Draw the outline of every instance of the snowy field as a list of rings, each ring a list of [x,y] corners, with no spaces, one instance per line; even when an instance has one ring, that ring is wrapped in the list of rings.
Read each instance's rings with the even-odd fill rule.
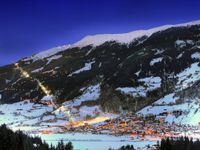
[[[158,119],[159,118],[164,118],[167,123],[172,124],[174,123],[179,124],[185,125],[198,126],[200,122],[200,118],[199,117],[200,113],[200,109],[199,98],[195,98],[189,99],[190,98],[184,99],[181,103],[177,103],[180,98],[181,97],[175,96],[177,92],[192,86],[194,83],[200,80],[200,68],[198,64],[200,63],[196,62],[192,64],[191,65],[191,66],[187,68],[175,76],[178,78],[178,82],[177,82],[175,91],[174,92],[169,94],[158,100],[151,105],[148,106],[144,108],[137,113],[140,115],[156,115]],[[198,54],[196,52],[194,56],[193,54],[193,57],[198,58]],[[176,113],[178,112],[179,114]]]
[[[61,140],[67,142],[71,141],[73,144],[75,150],[106,150],[111,147],[116,149],[124,145],[131,144],[136,148],[142,149],[146,149],[146,145],[150,145],[155,144],[157,140],[150,140],[152,141],[137,139],[138,138],[133,139],[129,136],[116,136],[107,134],[103,134],[79,133],[58,133],[64,131],[60,128],[66,126],[69,118],[65,113],[65,109],[60,111],[61,110],[56,110],[51,106],[45,106],[38,104],[34,104],[27,100],[27,101],[20,102],[12,104],[8,104],[0,105],[0,124],[4,124],[4,123],[14,130],[21,130],[30,135],[35,136],[40,136],[44,140],[50,144],[52,143],[53,145],[57,144]],[[83,106],[79,109],[81,115],[76,119],[84,118],[84,116],[89,114],[92,115],[92,112],[99,111],[100,116],[107,115],[101,112],[98,106],[90,107]],[[91,90],[96,90],[98,86],[94,86]],[[48,133],[44,132],[48,130]],[[86,93],[82,94],[85,95]]]
[[[62,140],[67,143],[67,142],[71,141],[73,143],[74,149],[75,150],[107,150],[110,148],[118,149],[119,148],[124,145],[134,145],[135,148],[140,149],[146,149],[147,144],[152,145],[156,144],[157,140],[148,141],[146,140],[131,139],[130,136],[117,136],[119,137],[108,135],[98,135],[86,133],[76,133],[74,134],[70,133],[66,133],[64,134],[55,134],[43,135],[39,135],[42,139],[46,141],[50,144],[52,143],[54,146],[58,141]]]

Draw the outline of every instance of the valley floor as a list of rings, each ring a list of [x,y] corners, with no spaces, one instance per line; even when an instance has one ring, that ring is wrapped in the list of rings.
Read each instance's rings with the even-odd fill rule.
[[[200,138],[200,129],[198,125],[187,124],[181,124],[177,121],[179,117],[183,117],[179,111],[177,111],[177,106],[171,107],[171,111],[170,109],[164,109],[158,110],[157,106],[165,98],[158,100],[155,104],[150,107],[145,108],[136,114],[131,113],[122,115],[110,114],[106,114],[102,113],[97,117],[93,118],[83,121],[74,121],[69,120],[68,115],[64,116],[65,111],[57,111],[60,113],[55,113],[53,106],[44,105],[40,104],[36,104],[29,101],[25,101],[12,104],[8,104],[0,105],[0,124],[4,124],[8,125],[11,129],[16,130],[21,130],[33,136],[38,135],[49,143],[53,143],[54,144],[63,139],[66,142],[71,141],[76,149],[84,150],[89,149],[99,150],[113,148],[118,148],[123,145],[132,144],[135,148],[139,148],[146,149],[148,144],[153,145],[157,143],[161,138],[166,137],[175,137],[188,135],[186,136],[194,138]],[[174,117],[172,122],[166,122],[168,114]],[[195,104],[191,103],[187,108],[191,108],[191,113],[193,113],[192,109],[196,109]],[[90,114],[95,110],[91,110]]]
[[[67,142],[71,141],[73,144],[75,150],[107,150],[110,148],[118,149],[119,148],[124,145],[134,145],[135,148],[142,149],[146,149],[147,147],[145,146],[155,144],[156,142],[155,140],[151,141],[147,140],[133,139],[129,137],[131,136],[123,136],[103,135],[87,133],[62,133],[64,134],[59,133],[58,134],[54,134],[44,135],[46,134],[39,135],[42,139],[46,141],[50,144],[51,143],[55,144],[60,140],[62,140],[67,143]]]

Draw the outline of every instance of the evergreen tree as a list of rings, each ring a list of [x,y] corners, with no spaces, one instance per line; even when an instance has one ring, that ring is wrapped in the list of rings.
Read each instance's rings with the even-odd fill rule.
[[[65,150],[73,150],[73,146],[71,142],[67,143],[65,146]]]

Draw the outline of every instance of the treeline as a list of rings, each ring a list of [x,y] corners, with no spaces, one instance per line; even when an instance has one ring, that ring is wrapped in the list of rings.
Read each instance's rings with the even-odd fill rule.
[[[187,137],[180,137],[178,138],[170,138],[162,139],[160,143],[159,150],[200,150],[200,143],[199,139],[195,140],[194,141],[191,137],[190,139]]]
[[[152,146],[148,145],[146,149],[149,150],[200,150],[200,141],[199,139],[195,140],[191,139],[193,138],[183,137],[178,137],[176,138],[172,137],[170,138],[166,138],[161,140],[160,143],[158,140],[157,144],[156,144]],[[135,150],[133,146],[134,145],[129,145],[125,146],[122,146],[122,147],[118,149],[120,150]],[[111,150],[115,150],[113,149],[108,149]]]
[[[42,138],[36,137],[31,137],[25,134],[21,131],[18,131],[14,132],[8,128],[7,129],[6,125],[1,125],[0,128],[0,150],[73,150],[73,147],[71,142],[64,144],[63,141],[61,141],[56,145],[58,146],[49,145],[45,142],[40,139]]]
[[[127,146],[123,146],[118,150],[135,150],[133,145],[128,145]]]

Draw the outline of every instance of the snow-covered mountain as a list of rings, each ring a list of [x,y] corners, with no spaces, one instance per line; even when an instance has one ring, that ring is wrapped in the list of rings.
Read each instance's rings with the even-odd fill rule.
[[[198,118],[199,111],[200,65],[200,21],[196,21],[188,23],[175,25],[168,25],[147,30],[141,30],[123,34],[107,34],[87,36],[80,41],[74,44],[61,46],[22,59],[15,63],[0,68],[0,103],[0,121],[8,123],[18,125],[31,119],[31,124],[35,124],[46,125],[52,123],[52,125],[67,124],[63,119],[77,121],[97,118],[102,121],[109,118],[115,118],[121,113],[133,112],[139,115],[156,115],[158,119],[162,118],[169,123],[179,123],[197,125],[200,121]],[[5,113],[9,113],[10,118],[5,118]]]
[[[140,38],[144,36],[149,37],[153,34],[157,32],[160,32],[170,28],[177,27],[188,27],[194,25],[200,24],[200,21],[195,21],[191,22],[182,24],[172,25],[167,25],[150,29],[146,30],[139,30],[128,33],[120,34],[105,34],[93,35],[87,36],[81,40],[74,44],[72,45],[75,47],[84,47],[89,45],[98,46],[106,42],[113,41],[123,44],[129,44],[135,40]]]
[[[28,60],[32,59],[34,60],[43,59],[52,56],[61,51],[75,47],[81,47],[79,48],[85,47],[91,45],[95,47],[103,44],[106,42],[110,42],[114,41],[118,43],[125,44],[129,44],[135,40],[136,40],[142,37],[149,37],[153,34],[157,32],[160,32],[170,28],[177,27],[189,27],[191,26],[200,24],[200,21],[192,21],[194,22],[182,23],[184,24],[170,25],[166,25],[150,29],[146,30],[141,30],[133,31],[128,33],[114,34],[103,34],[93,35],[89,35],[85,37],[79,41],[71,45],[66,45],[60,46],[47,50],[44,51],[34,55],[24,60]]]
[[[24,59],[24,61],[32,60],[35,61],[42,59],[47,58],[54,55],[59,52],[63,51],[71,47],[69,46],[71,45],[62,45],[64,46],[60,46],[46,50],[32,56],[28,58]]]

